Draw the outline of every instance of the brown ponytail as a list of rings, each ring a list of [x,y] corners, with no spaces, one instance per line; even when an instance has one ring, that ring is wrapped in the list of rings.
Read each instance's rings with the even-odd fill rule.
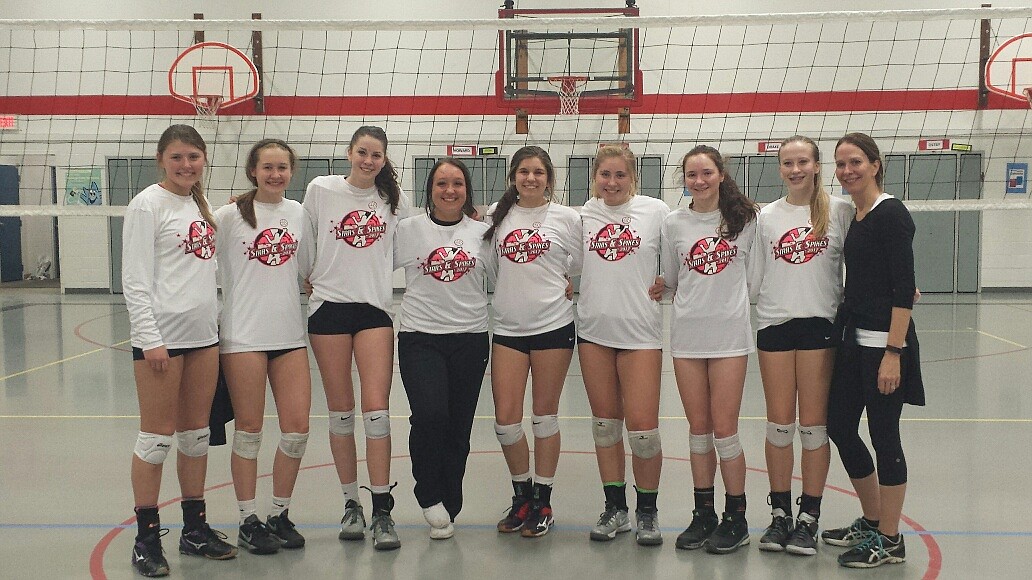
[[[518,192],[515,185],[516,173],[523,161],[530,158],[536,158],[540,160],[546,169],[547,178],[546,197],[551,198],[555,185],[555,171],[549,155],[545,150],[537,146],[524,146],[515,152],[510,162],[510,167],[507,177],[509,185],[491,215],[491,225],[482,238],[490,241],[498,227],[518,200]]]
[[[238,197],[235,203],[243,219],[253,228],[257,229],[257,220],[254,208],[254,201],[257,191],[257,178],[253,175],[257,168],[261,151],[268,147],[279,147],[288,153],[291,172],[296,168],[297,160],[296,154],[286,142],[279,139],[262,139],[252,147],[248,155],[245,167],[245,173],[249,181],[253,184],[255,188]]]
[[[719,235],[728,240],[735,240],[749,222],[757,217],[758,205],[742,193],[734,180],[727,174],[722,156],[717,149],[706,145],[699,145],[690,150],[682,159],[681,168],[683,172],[686,161],[691,157],[698,155],[704,155],[711,159],[723,178],[718,190],[718,207],[721,214],[721,220],[718,231]]]
[[[390,204],[393,216],[397,214],[401,191],[398,181],[398,173],[387,155],[388,140],[385,132],[382,128],[373,126],[361,126],[355,132],[350,140],[348,150],[352,149],[360,137],[367,136],[377,140],[384,146],[384,165],[374,179],[374,183],[381,197]]]
[[[195,147],[200,150],[206,156],[206,143],[194,127],[183,124],[175,124],[167,128],[159,138],[156,157],[160,158],[169,145],[176,141]],[[190,188],[190,194],[203,218],[214,231],[217,227],[200,180]]]
[[[825,237],[827,233],[830,216],[830,196],[825,189],[821,180],[820,167],[820,154],[818,146],[811,138],[800,135],[795,135],[782,141],[781,147],[793,142],[799,142],[810,146],[814,164],[816,169],[814,177],[813,192],[810,201],[810,210],[811,234],[817,239]]]

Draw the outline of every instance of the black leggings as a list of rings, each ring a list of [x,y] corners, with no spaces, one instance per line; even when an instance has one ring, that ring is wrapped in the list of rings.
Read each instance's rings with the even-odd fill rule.
[[[431,334],[416,332],[401,332],[397,335],[400,373],[411,409],[409,443],[416,499],[423,509],[442,502],[453,519],[460,511],[463,503],[462,482],[470,449],[470,438],[475,412],[489,357],[490,345],[487,333]]]
[[[829,394],[827,426],[829,436],[836,446],[845,470],[851,479],[860,479],[875,473],[875,465],[870,452],[858,432],[861,415],[866,407],[869,433],[877,459],[878,484],[885,486],[901,485],[907,483],[907,468],[899,431],[900,418],[904,401],[902,384],[892,395],[881,394],[877,387],[878,370],[884,353],[883,349],[858,346],[854,340],[846,340],[837,350],[834,372]]]

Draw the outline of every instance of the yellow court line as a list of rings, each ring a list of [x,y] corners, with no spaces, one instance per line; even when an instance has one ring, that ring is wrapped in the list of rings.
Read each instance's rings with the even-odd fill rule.
[[[1003,338],[981,330],[976,329],[975,332],[982,335],[992,338],[1011,345],[1019,348],[1026,349],[1030,347],[1017,343]]]
[[[0,382],[23,375],[57,365],[99,352],[107,350],[111,347],[102,347],[93,350],[42,365],[5,376],[0,377]],[[113,346],[120,346],[130,342],[130,340],[126,340],[110,345]]]

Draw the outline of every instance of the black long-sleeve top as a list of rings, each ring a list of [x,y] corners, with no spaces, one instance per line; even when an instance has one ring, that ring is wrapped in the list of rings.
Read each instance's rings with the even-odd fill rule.
[[[844,257],[846,269],[844,304],[857,328],[888,332],[890,324],[892,307],[912,309],[916,286],[914,268],[913,240],[915,233],[915,225],[907,209],[899,199],[889,198],[876,205],[861,221],[852,220],[844,244]]]

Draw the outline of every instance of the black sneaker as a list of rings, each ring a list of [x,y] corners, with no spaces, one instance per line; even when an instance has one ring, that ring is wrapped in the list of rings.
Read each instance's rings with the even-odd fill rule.
[[[234,558],[237,554],[237,547],[223,541],[228,537],[221,532],[212,529],[208,524],[204,523],[199,527],[189,530],[184,529],[180,539],[179,550],[181,554],[201,556],[209,559],[222,560]]]
[[[848,527],[832,529],[828,529],[821,533],[821,537],[825,543],[836,546],[845,547],[851,547],[856,546],[863,542],[870,534],[877,533],[877,528],[872,526],[862,517],[855,519]]]
[[[170,571],[168,563],[163,553],[160,537],[169,531],[166,529],[161,529],[135,542],[132,553],[131,562],[136,571],[144,577],[159,577],[169,575]]]
[[[802,512],[797,519],[796,526],[789,537],[785,545],[785,550],[791,554],[802,555],[815,555],[817,552],[817,539],[818,521],[806,512]]]
[[[898,535],[895,541],[877,532],[868,536],[863,542],[839,556],[838,561],[840,565],[852,568],[873,568],[888,563],[905,563],[905,545],[902,535]]]
[[[548,533],[551,528],[554,524],[552,509],[549,504],[545,504],[539,500],[535,500],[531,504],[521,533],[523,537],[540,537]]]
[[[522,529],[529,514],[531,501],[530,499],[522,496],[512,496],[512,505],[505,517],[498,522],[497,527],[498,532],[505,533],[514,533]]]
[[[748,544],[750,540],[747,521],[744,514],[724,512],[720,523],[706,542],[706,550],[711,553],[720,554],[727,554],[736,551],[740,546]]]
[[[693,510],[693,518],[688,528],[677,537],[675,544],[677,548],[690,550],[700,548],[704,546],[708,539],[718,526],[719,520],[714,512],[705,512],[698,510]]]
[[[288,514],[289,510],[284,510],[280,516],[269,516],[267,523],[267,527],[274,537],[280,541],[282,548],[287,549],[296,549],[303,548],[305,544],[305,538],[297,531],[294,523],[288,519]]]
[[[245,519],[243,524],[239,527],[238,540],[238,545],[243,547],[253,554],[261,555],[264,554],[272,554],[278,552],[280,548],[280,542],[276,537],[272,536],[266,524],[259,519],[256,515],[252,514]]]
[[[775,552],[781,552],[785,550],[785,545],[793,531],[793,519],[785,514],[780,508],[775,510],[771,523],[766,529],[759,542],[759,549],[764,551]]]

